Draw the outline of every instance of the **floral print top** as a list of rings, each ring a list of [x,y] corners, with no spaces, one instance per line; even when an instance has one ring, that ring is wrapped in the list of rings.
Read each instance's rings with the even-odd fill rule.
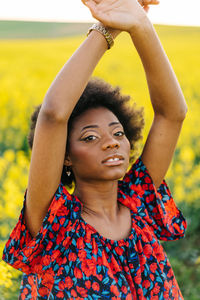
[[[11,234],[9,239],[4,249],[3,260],[15,268],[24,272],[20,290],[20,299],[85,299],[90,300],[105,299],[109,300],[132,299],[136,300],[183,299],[182,295],[167,257],[159,240],[176,240],[183,237],[186,229],[186,221],[176,206],[164,179],[157,191],[148,172],[140,157],[118,185],[118,201],[129,208],[132,216],[132,229],[128,238],[116,241],[103,237],[90,225],[85,222],[81,216],[82,203],[79,199],[69,193],[64,186],[60,183],[44,219],[40,230],[35,238],[31,237],[24,220],[24,214],[25,202],[18,222]]]

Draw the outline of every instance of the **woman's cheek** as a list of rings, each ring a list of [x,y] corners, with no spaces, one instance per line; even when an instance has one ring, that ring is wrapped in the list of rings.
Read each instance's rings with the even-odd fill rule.
[[[84,164],[88,163],[91,159],[93,155],[89,150],[88,152],[88,148],[84,147],[73,147],[71,150],[71,156],[72,164]]]

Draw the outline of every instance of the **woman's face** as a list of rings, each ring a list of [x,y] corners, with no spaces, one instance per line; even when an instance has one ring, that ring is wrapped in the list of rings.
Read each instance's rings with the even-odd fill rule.
[[[76,182],[82,181],[89,182],[117,180],[124,176],[129,164],[130,148],[130,144],[124,133],[123,127],[115,115],[109,110],[103,107],[91,109],[86,111],[75,120],[70,134],[68,159],[65,162],[66,165],[71,166],[76,180]]]

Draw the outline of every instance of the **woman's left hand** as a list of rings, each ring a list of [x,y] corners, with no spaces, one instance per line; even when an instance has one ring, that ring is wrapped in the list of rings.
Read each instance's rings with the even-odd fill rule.
[[[105,26],[110,27],[124,31],[130,32],[132,29],[143,21],[147,11],[148,11],[149,5],[155,4],[159,4],[159,0],[81,0],[90,10],[93,17],[104,24]]]

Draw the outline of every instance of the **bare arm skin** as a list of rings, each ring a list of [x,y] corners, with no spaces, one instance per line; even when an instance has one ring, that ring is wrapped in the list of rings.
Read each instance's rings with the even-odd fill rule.
[[[159,187],[167,171],[173,155],[184,119],[187,111],[187,108],[184,97],[176,77],[168,59],[164,51],[156,33],[150,21],[146,18],[141,26],[130,32],[132,40],[141,58],[146,75],[152,104],[154,111],[154,119],[143,150],[142,159],[149,171],[156,186]]]
[[[25,213],[25,219],[30,232],[33,237],[38,233],[53,196],[60,182],[64,161],[67,133],[67,121],[76,103],[80,97],[87,84],[92,73],[96,65],[107,49],[107,43],[103,35],[96,31],[92,31],[88,37],[80,46],[61,70],[51,85],[46,95],[41,108],[36,126],[30,166],[27,194]],[[115,37],[119,32],[113,29],[112,34]]]
[[[152,104],[154,111],[154,120],[142,153],[142,160],[147,167],[156,187],[159,187],[169,167],[186,113],[187,107],[179,84],[168,59],[165,53],[153,26],[145,13],[148,9],[148,4],[158,4],[157,0],[140,0],[139,2],[135,0],[89,0],[86,4],[94,17],[105,25],[114,28],[119,28],[129,33],[136,48],[143,64],[148,84]],[[143,5],[143,10],[141,5]]]

